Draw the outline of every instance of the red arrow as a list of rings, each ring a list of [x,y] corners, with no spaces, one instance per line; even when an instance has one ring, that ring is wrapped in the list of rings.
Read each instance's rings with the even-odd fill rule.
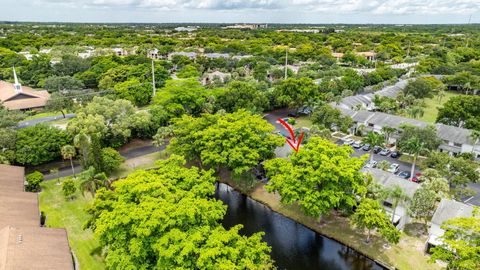
[[[277,120],[288,130],[290,134],[290,138],[293,140],[286,138],[287,143],[292,147],[292,149],[298,152],[299,148],[304,136],[304,132],[303,131],[298,141],[297,143],[297,141],[294,132],[290,126],[290,125],[280,118]]]

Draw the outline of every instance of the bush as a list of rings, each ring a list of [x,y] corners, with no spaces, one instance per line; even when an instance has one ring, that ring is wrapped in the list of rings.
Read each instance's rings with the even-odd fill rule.
[[[26,185],[26,190],[30,192],[36,192],[39,190],[39,186],[40,184],[44,179],[44,175],[40,172],[38,171],[34,171],[36,172],[31,173],[26,176],[27,186]]]
[[[112,172],[116,169],[123,163],[125,159],[119,154],[119,152],[112,148],[103,148],[101,151],[101,170],[106,173],[108,174]]]
[[[74,197],[73,195],[75,194],[76,190],[75,182],[70,178],[65,180],[64,180],[62,184],[62,190],[64,195],[67,200],[73,199]]]
[[[40,124],[20,129],[17,131],[16,151],[16,161],[21,164],[33,165],[37,165],[61,158],[61,154],[60,150],[62,146],[70,143],[71,139],[65,131],[45,124]]]

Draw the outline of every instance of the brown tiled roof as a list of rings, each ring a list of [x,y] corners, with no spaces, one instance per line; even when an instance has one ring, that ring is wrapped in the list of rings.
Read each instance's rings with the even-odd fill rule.
[[[73,269],[73,265],[66,231],[63,229],[58,229],[34,227],[22,228],[8,226],[0,230],[0,269],[11,270],[29,270],[34,269],[39,270],[56,269],[69,270]]]
[[[24,227],[24,226],[37,227],[40,225],[40,217],[38,205],[38,197],[36,193],[18,192],[10,192],[0,191],[0,228],[10,225]]]
[[[0,164],[0,190],[10,192],[20,192],[24,191],[24,167],[12,166]]]
[[[73,269],[73,262],[66,232],[64,229],[40,228],[40,217],[38,201],[38,194],[23,192],[24,170],[22,167],[18,167],[6,165],[0,165],[0,270],[18,270],[37,269],[68,270]]]
[[[22,92],[17,92],[12,84],[4,81],[0,81],[0,102],[2,102],[5,107],[11,110],[37,108],[44,107],[50,96],[50,94],[45,90],[35,90],[31,88],[26,86],[22,86]],[[25,98],[19,99],[15,99],[15,97],[19,97],[21,95],[25,96]]]

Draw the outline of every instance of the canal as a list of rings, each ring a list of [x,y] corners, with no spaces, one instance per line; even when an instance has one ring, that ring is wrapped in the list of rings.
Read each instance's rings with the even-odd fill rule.
[[[228,207],[228,211],[223,221],[223,225],[228,228],[238,224],[244,224],[241,234],[248,235],[261,231],[265,232],[264,240],[272,247],[271,255],[279,269],[298,270],[322,269],[331,270],[349,270],[353,269],[358,270],[382,269],[384,268],[352,249],[321,235],[298,223],[271,210],[267,207],[239,193],[229,186],[224,184],[219,184],[214,197],[223,201]]]

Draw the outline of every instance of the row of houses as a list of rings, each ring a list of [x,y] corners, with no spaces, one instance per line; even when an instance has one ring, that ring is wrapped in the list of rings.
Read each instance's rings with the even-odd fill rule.
[[[441,227],[444,222],[453,218],[466,217],[471,217],[473,214],[473,207],[469,205],[450,199],[443,198],[440,202],[437,207],[431,220],[429,230],[428,229],[429,236],[425,244],[425,250],[428,252],[431,248],[442,244],[443,243],[441,239],[445,232]],[[399,186],[409,198],[413,198],[414,193],[420,188],[419,184],[411,181],[407,181],[400,177],[391,173],[375,168],[366,168],[362,170],[365,173],[371,174],[374,179],[385,188],[391,188],[395,186]],[[405,225],[409,223],[411,219],[408,212],[409,204],[408,202],[398,204],[394,210],[393,205],[393,200],[389,198],[385,198],[382,203],[388,215],[393,218],[393,224],[400,230],[404,229]]]
[[[38,194],[34,193],[24,192],[24,168],[0,164],[0,270],[21,270],[26,269],[65,270],[74,269],[74,265],[68,239],[67,233],[65,229],[53,228],[46,228],[41,226],[41,215],[39,211]]]

